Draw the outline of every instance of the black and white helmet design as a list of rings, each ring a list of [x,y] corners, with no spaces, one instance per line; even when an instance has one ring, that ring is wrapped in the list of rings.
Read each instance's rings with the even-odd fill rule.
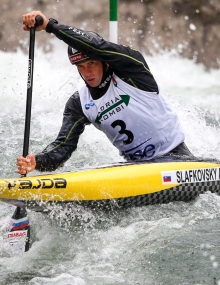
[[[90,58],[81,52],[69,46],[68,47],[68,56],[71,63],[71,64],[75,65],[73,64],[79,64],[77,63],[83,62],[89,59]]]

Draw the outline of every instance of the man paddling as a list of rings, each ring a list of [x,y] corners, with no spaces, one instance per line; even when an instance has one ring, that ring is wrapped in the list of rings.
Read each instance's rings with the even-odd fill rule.
[[[193,157],[184,142],[184,134],[176,114],[172,111],[160,90],[144,58],[140,52],[125,46],[105,41],[102,37],[95,33],[64,25],[60,25],[55,19],[48,19],[39,11],[34,11],[23,16],[23,29],[28,32],[35,24],[35,19],[39,14],[43,19],[43,25],[36,27],[37,31],[44,30],[55,35],[58,39],[63,40],[68,46],[68,56],[71,63],[76,66],[85,84],[80,90],[75,92],[68,100],[65,107],[62,126],[56,140],[50,144],[40,153],[36,155],[30,154],[25,158],[21,156],[17,158],[18,173],[23,174],[34,170],[51,171],[56,169],[69,159],[72,153],[77,147],[78,141],[86,125],[92,123],[95,127],[104,132],[111,142],[127,160],[137,161],[144,160],[151,160],[159,156],[172,154]]]

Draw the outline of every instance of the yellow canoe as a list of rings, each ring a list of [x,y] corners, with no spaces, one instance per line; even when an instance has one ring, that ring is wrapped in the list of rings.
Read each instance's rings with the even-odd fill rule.
[[[120,207],[137,206],[159,203],[165,203],[176,200],[187,201],[207,191],[220,193],[220,164],[216,162],[194,161],[178,161],[174,162],[159,162],[153,163],[121,164],[100,168],[71,172],[26,177],[0,180],[0,200],[4,202],[16,205],[22,205],[26,202],[28,206],[39,204],[43,202],[76,202],[85,205],[96,207],[109,205],[110,202]]]

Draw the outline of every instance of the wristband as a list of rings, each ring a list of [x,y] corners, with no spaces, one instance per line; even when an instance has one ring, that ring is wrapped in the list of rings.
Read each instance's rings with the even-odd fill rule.
[[[46,27],[46,31],[47,33],[51,33],[52,31],[53,26],[54,24],[58,24],[58,21],[52,18],[50,18],[48,23]]]

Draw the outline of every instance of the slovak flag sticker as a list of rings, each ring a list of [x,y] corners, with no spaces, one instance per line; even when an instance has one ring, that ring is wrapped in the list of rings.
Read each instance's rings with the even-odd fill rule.
[[[163,182],[166,183],[172,182],[171,174],[165,174],[167,175],[163,175]]]

